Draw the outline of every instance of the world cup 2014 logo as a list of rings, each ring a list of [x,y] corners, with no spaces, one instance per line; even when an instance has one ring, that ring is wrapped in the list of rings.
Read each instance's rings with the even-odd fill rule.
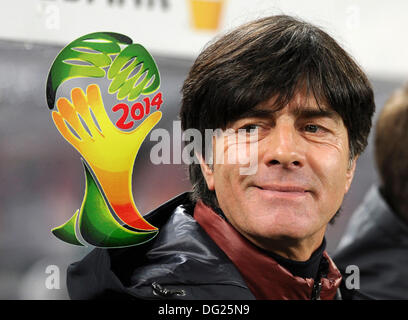
[[[162,117],[160,107],[163,102],[161,93],[157,92],[160,86],[160,74],[154,59],[142,45],[134,43],[129,37],[117,33],[97,32],[80,37],[69,44],[58,55],[52,65],[47,79],[47,103],[52,112],[52,119],[62,136],[80,153],[84,168],[86,181],[84,197],[80,207],[69,220],[62,225],[53,229],[52,233],[61,240],[76,245],[89,245],[106,248],[123,247],[141,244],[154,238],[158,234],[158,229],[145,220],[135,205],[132,192],[132,175],[135,158],[144,139]],[[116,100],[136,101],[130,109],[126,103],[118,103],[110,110],[114,111],[123,110],[123,115],[114,125],[105,108],[100,86],[96,83],[91,83],[84,88],[77,87],[69,88],[69,96],[56,98],[58,89],[63,83],[70,84],[74,78],[84,78],[91,79],[104,78],[111,82],[107,91],[110,96],[116,94]],[[133,119],[141,123],[131,131],[125,131],[135,125],[133,121],[126,122],[129,110]],[[143,104],[136,100],[144,96]]]

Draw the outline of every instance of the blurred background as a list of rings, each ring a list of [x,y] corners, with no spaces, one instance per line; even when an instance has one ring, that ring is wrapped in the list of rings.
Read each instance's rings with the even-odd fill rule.
[[[109,31],[123,33],[144,46],[154,56],[161,74],[161,90],[164,102],[162,106],[163,118],[157,126],[171,132],[180,107],[180,88],[196,56],[212,38],[246,21],[272,14],[291,14],[320,26],[335,38],[357,61],[367,73],[374,87],[377,109],[375,119],[389,95],[408,80],[408,44],[406,40],[408,2],[403,0],[380,2],[365,0],[271,0],[267,1],[227,0],[57,0],[2,0],[0,6],[0,299],[67,299],[65,280],[66,268],[70,263],[80,259],[92,249],[69,245],[54,237],[49,230],[67,221],[81,205],[84,191],[84,174],[79,155],[62,137],[54,126],[45,98],[45,85],[50,66],[61,49],[71,41],[85,34],[97,31]],[[190,189],[185,165],[175,164],[153,165],[150,159],[150,149],[156,143],[147,139],[143,144],[135,163],[133,178],[133,189],[135,201],[143,215],[174,196]],[[369,146],[359,160],[353,184],[344,202],[342,213],[327,231],[328,252],[333,252],[354,209],[358,206],[369,187],[377,181],[370,138]],[[52,287],[46,285],[50,275],[55,276]],[[56,266],[58,273],[50,272],[49,266]]]

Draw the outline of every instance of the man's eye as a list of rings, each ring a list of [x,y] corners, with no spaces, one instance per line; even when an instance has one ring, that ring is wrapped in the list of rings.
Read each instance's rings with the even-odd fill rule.
[[[306,125],[304,129],[305,129],[305,131],[312,133],[316,133],[320,128],[320,126],[312,124],[307,124],[309,125]]]
[[[255,130],[259,128],[259,126],[255,124],[248,124],[250,125],[246,125],[240,128],[239,130],[244,130],[248,133],[250,133],[250,132]]]

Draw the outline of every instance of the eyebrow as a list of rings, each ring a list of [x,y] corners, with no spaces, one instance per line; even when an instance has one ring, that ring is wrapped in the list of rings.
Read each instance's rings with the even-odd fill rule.
[[[317,108],[303,107],[305,108],[300,107],[296,107],[293,113],[296,116],[304,119],[323,118],[329,118],[335,121],[337,121],[340,119],[340,115],[338,113],[331,109],[327,108],[321,109],[323,108]]]
[[[252,109],[245,112],[239,117],[240,119],[249,118],[272,118],[276,112],[275,110],[265,109]]]

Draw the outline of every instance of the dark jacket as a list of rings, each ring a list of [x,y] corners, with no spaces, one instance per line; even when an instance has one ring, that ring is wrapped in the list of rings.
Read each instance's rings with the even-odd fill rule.
[[[346,271],[347,267],[353,265],[359,268],[359,289],[342,292],[344,298],[359,299],[408,299],[408,225],[401,220],[390,208],[380,193],[377,187],[373,186],[366,195],[364,201],[351,217],[345,233],[339,244],[334,256],[337,265],[346,279],[348,275]],[[352,288],[356,283],[350,282]],[[352,273],[350,268],[349,275]]]
[[[160,229],[158,236],[153,240],[145,244],[122,249],[95,249],[81,261],[73,264],[68,268],[67,283],[70,299],[95,299],[99,298],[110,299],[118,298],[123,299],[162,299],[254,299],[253,295],[247,287],[240,274],[225,254],[215,244],[191,216],[192,208],[188,198],[188,193],[184,193],[161,206],[144,217]]]
[[[251,300],[255,299],[237,268],[225,254],[206,233],[192,216],[194,207],[188,198],[188,193],[184,193],[161,206],[144,217],[160,229],[158,236],[151,241],[141,245],[122,249],[95,249],[82,260],[71,265],[68,269],[68,276],[67,283],[69,294],[72,299],[95,299],[99,298],[110,299],[118,298],[123,299],[185,299],[194,300],[217,299],[242,299]]]

